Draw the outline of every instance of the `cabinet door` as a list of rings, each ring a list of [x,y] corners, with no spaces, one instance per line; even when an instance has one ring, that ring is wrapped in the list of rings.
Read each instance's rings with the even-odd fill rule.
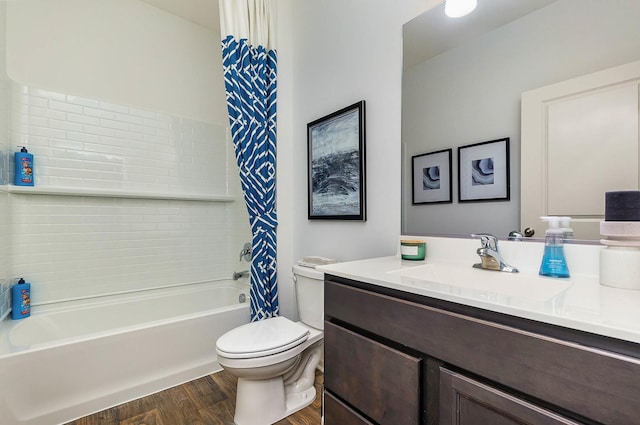
[[[440,378],[440,425],[554,425],[566,424],[576,425],[580,423],[563,417],[551,411],[523,400],[497,389],[441,367]]]
[[[324,398],[324,424],[329,425],[375,425],[333,396],[333,395],[325,391]]]
[[[420,423],[421,397],[421,359],[412,356],[351,331],[329,322],[325,322],[325,388],[339,397],[371,420],[381,425],[411,425]],[[330,417],[331,413],[327,412],[330,406],[325,406],[325,416]],[[326,422],[327,425],[341,425],[343,424]]]

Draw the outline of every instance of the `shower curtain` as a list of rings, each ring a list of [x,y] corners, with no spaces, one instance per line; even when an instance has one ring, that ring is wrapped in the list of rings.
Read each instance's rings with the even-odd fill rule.
[[[249,214],[252,231],[252,250],[250,299],[252,322],[279,315],[276,252],[276,238],[277,216],[275,206],[276,182],[276,51],[273,46],[275,34],[275,7],[270,0],[220,0],[220,13],[225,87],[231,132],[245,200]]]

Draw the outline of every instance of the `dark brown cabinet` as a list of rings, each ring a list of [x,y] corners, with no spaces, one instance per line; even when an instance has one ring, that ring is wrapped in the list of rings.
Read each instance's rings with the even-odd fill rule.
[[[628,425],[640,422],[640,345],[553,326],[333,276],[327,275],[325,279],[325,425],[353,425],[367,424],[420,425],[593,424]]]

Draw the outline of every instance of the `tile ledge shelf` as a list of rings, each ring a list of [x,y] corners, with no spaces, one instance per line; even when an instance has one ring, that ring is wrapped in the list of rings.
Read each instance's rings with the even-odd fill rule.
[[[50,195],[69,196],[92,197],[129,198],[146,199],[169,200],[203,201],[208,202],[235,202],[234,196],[185,193],[178,193],[148,192],[120,189],[108,189],[82,188],[55,186],[28,186],[0,185],[0,191],[9,193],[35,195]]]

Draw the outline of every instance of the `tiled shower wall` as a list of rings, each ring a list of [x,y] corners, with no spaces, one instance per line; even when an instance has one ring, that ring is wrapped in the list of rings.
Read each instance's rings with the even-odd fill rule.
[[[185,118],[84,97],[76,96],[12,84],[9,146],[25,145],[34,156],[35,186],[90,190],[118,190],[134,192],[168,194],[231,195],[236,202],[197,200],[134,199],[120,197],[68,196],[9,193],[8,210],[11,246],[9,269],[12,277],[24,276],[32,285],[32,303],[39,303],[182,283],[228,277],[239,268],[247,268],[247,264],[238,264],[238,254],[244,241],[251,240],[231,146],[225,127]],[[9,175],[14,175],[11,163]]]
[[[13,84],[11,96],[10,146],[26,145],[35,158],[35,184],[42,186],[57,186],[108,189],[119,189],[179,193],[225,194],[227,189],[227,144],[225,138],[225,127],[104,101],[27,87]],[[13,162],[10,161],[10,174],[13,175]]]

